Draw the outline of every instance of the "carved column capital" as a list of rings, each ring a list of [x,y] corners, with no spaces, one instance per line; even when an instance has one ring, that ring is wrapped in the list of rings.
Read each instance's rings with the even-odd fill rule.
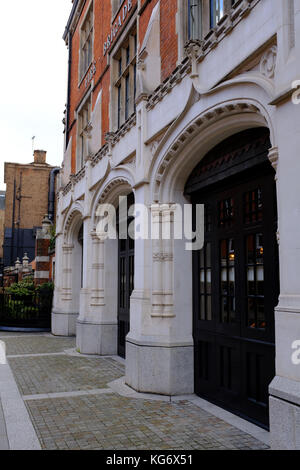
[[[275,170],[276,171],[277,171],[279,155],[278,147],[273,147],[269,150],[268,157],[270,161],[270,162]]]

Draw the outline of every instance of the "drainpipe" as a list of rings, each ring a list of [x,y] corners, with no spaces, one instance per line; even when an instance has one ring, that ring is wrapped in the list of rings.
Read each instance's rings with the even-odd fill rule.
[[[71,76],[72,56],[72,36],[71,32],[68,32],[68,45],[69,49],[68,68],[68,78],[67,93],[67,97],[66,118],[66,132],[65,149],[66,151],[69,141],[69,136],[70,116],[70,104],[71,84]]]
[[[14,262],[14,244],[15,226],[15,209],[16,191],[16,179],[14,179],[13,205],[12,216],[12,234],[11,241],[10,260],[10,266],[12,266]]]
[[[55,178],[58,173],[59,173],[60,169],[60,168],[57,167],[52,169],[49,175],[49,183],[48,204],[48,217],[52,223],[53,221],[54,223],[55,202]]]

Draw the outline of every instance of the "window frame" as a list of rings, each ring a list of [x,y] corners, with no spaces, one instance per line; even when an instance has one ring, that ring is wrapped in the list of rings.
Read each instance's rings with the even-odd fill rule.
[[[85,158],[87,157],[86,150],[87,146],[86,143],[88,138],[87,135],[87,130],[89,126],[91,121],[92,107],[92,95],[91,90],[87,95],[84,100],[81,104],[76,113],[77,127],[77,133],[76,156],[76,174],[84,167],[85,163]],[[87,116],[84,122],[83,120],[83,113],[87,113]]]
[[[187,17],[188,23],[187,30],[188,40],[199,40],[202,38],[203,34],[202,21],[203,21],[202,17],[203,11],[203,4],[202,0],[188,0],[188,10],[187,14],[188,18]],[[197,8],[197,12],[196,13],[195,18],[194,25],[199,25],[193,28],[195,32],[192,32],[192,8]],[[197,16],[199,17],[197,19],[196,16]]]
[[[210,15],[209,19],[210,29],[214,29],[217,25],[228,12],[231,9],[235,2],[235,0],[210,0],[210,6],[209,11],[210,9],[209,15]],[[222,2],[222,11],[221,9],[217,10],[216,5],[217,2]],[[221,15],[221,11],[223,12]]]
[[[79,82],[78,86],[80,86],[90,67],[93,62],[94,52],[94,2],[95,1],[91,0],[89,5],[83,18],[82,23],[80,27],[80,40],[79,55],[78,74]],[[89,21],[92,22],[87,35],[86,29],[85,29]],[[85,47],[88,46],[87,52],[85,52]]]
[[[136,23],[128,33],[124,40],[113,57],[113,116],[113,129],[118,130],[135,111],[136,79],[137,49],[136,51],[137,35]]]

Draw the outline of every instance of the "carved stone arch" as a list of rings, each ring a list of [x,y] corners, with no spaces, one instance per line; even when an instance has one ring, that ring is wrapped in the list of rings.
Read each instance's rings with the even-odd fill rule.
[[[153,168],[153,172],[149,179],[152,183],[151,191],[153,200],[161,202],[169,202],[174,200],[174,193],[180,188],[183,193],[184,183],[184,178],[187,178],[194,167],[207,153],[213,147],[229,136],[251,127],[269,127],[271,136],[270,135],[271,142],[274,135],[270,118],[266,110],[261,104],[254,100],[240,99],[242,100],[232,100],[218,104],[206,110],[188,123],[176,136],[165,151],[162,156],[157,158],[157,163]]]
[[[72,243],[72,240],[78,225],[79,229],[80,221],[82,224],[83,214],[83,208],[81,204],[77,202],[78,203],[73,204],[66,217],[63,230],[64,242],[67,243]]]
[[[99,204],[104,203],[111,204],[117,207],[118,203],[118,198],[120,195],[124,195],[128,194],[133,191],[132,185],[129,179],[128,179],[123,176],[118,176],[105,182],[94,197],[91,211],[93,227],[95,227],[96,210]]]

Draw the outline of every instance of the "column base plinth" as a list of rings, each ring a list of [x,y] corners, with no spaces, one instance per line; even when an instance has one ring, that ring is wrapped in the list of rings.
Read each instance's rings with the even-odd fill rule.
[[[274,450],[300,450],[300,382],[277,376],[273,380],[269,387],[270,397],[270,436],[271,448]]]
[[[76,321],[78,317],[78,313],[68,313],[52,311],[51,316],[51,330],[53,335],[58,336],[76,336]]]
[[[193,345],[185,345],[139,344],[127,335],[126,344],[126,384],[138,392],[159,394],[166,395],[184,395],[194,393],[194,384],[193,380],[194,374],[194,349]]]
[[[113,355],[117,354],[117,336],[118,326],[116,323],[106,324],[102,324],[88,320],[77,320],[76,327],[76,346],[79,352],[83,354],[109,355]]]

